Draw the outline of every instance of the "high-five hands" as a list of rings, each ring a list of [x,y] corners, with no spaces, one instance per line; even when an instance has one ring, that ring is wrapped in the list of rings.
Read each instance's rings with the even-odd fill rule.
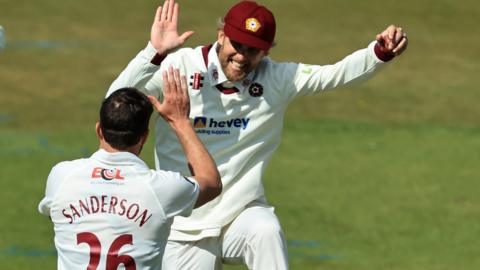
[[[157,9],[153,24],[152,25],[150,42],[160,55],[165,55],[177,49],[183,45],[188,38],[195,33],[192,31],[186,31],[180,36],[177,31],[177,26],[179,10],[179,4],[174,2],[176,0],[165,0],[163,6],[159,6]]]

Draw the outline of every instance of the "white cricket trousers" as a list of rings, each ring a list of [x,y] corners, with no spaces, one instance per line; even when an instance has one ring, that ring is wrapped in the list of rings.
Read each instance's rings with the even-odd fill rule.
[[[243,264],[252,270],[283,270],[288,268],[287,248],[284,235],[278,220],[273,211],[273,207],[255,206],[247,208],[228,225],[223,228],[220,236],[216,237],[212,237],[190,242],[178,241],[168,241],[165,251],[162,264],[162,270],[208,270],[212,269],[217,270],[222,270],[222,264]]]

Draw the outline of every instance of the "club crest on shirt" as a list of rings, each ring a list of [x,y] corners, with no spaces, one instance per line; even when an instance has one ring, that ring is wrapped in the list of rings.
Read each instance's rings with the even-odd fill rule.
[[[195,90],[199,90],[203,85],[202,80],[203,82],[204,78],[201,73],[195,72],[194,74],[190,76],[190,80],[189,85]]]
[[[257,83],[254,83],[250,85],[249,90],[249,94],[253,97],[259,97],[263,95],[263,86],[261,84]]]
[[[121,171],[118,169],[107,169],[99,167],[95,167],[92,172],[91,179],[101,178],[108,181],[115,179],[116,180],[124,180],[124,178],[125,177],[121,176]]]

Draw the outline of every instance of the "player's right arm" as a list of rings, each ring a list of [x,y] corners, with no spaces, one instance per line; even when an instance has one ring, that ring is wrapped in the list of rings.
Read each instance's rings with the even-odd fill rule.
[[[163,85],[164,99],[162,104],[155,97],[149,96],[150,101],[163,118],[167,121],[175,132],[184,151],[193,176],[199,185],[200,191],[195,207],[198,207],[208,202],[218,196],[222,190],[222,184],[218,170],[214,160],[198,137],[190,121],[189,116],[190,105],[189,104],[189,98],[187,90],[187,84],[185,76],[180,76],[179,70],[174,70],[170,67],[168,72],[163,72]]]
[[[187,31],[180,35],[178,34],[177,27],[179,9],[179,5],[173,0],[165,0],[164,5],[158,7],[154,19],[151,30],[150,40],[146,48],[139,53],[128,65],[110,87],[107,93],[107,97],[116,90],[125,87],[134,87],[150,95],[160,96],[159,92],[155,93],[154,91],[161,91],[162,85],[150,85],[149,89],[146,89],[146,85],[160,68],[160,65],[168,54],[181,47],[185,42],[194,32],[192,31]]]

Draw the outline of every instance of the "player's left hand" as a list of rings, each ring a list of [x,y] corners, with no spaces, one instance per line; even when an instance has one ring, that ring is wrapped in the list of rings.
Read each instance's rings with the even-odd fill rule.
[[[407,47],[408,43],[407,35],[406,34],[401,27],[398,27],[394,25],[391,25],[385,29],[382,33],[376,35],[376,39],[378,43],[382,46],[382,50],[387,54],[393,55],[397,56],[403,53]]]

